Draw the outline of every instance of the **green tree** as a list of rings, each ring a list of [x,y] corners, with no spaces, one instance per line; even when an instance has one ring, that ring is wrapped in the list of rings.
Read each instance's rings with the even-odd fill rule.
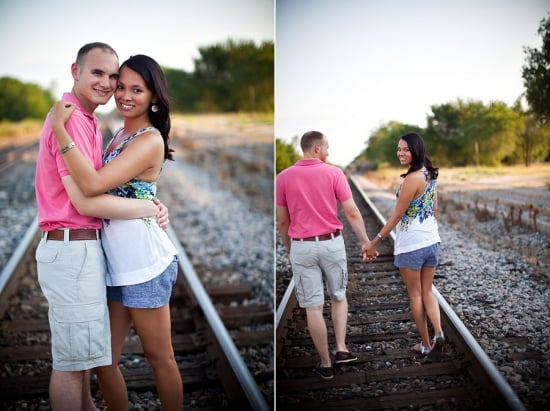
[[[437,158],[440,165],[454,166],[477,165],[498,165],[504,162],[512,161],[518,144],[518,137],[522,127],[522,118],[514,109],[507,107],[505,103],[496,101],[486,105],[479,101],[464,101],[459,99],[455,102],[448,103],[438,106],[432,106],[432,113],[429,117],[425,137],[426,142],[432,155]]]
[[[550,123],[542,124],[533,113],[524,112],[518,102],[513,108],[522,118],[522,128],[518,135],[518,149],[515,154],[514,163],[522,162],[527,167],[537,161],[544,161],[548,155],[548,148],[550,145]]]
[[[473,145],[470,139],[470,135],[465,134],[464,125],[473,117],[478,117],[477,113],[482,112],[484,105],[480,102],[466,102],[459,99],[455,102],[450,102],[439,105],[431,106],[432,114],[428,116],[427,122],[427,126],[424,138],[432,156],[438,159],[438,164],[443,166],[458,165],[466,165],[473,156],[470,149]]]
[[[230,39],[225,43],[199,48],[200,58],[195,60],[195,66],[194,79],[201,92],[198,108],[203,111],[273,111],[274,105],[274,42],[264,42],[259,47],[250,41],[242,41],[238,42]]]
[[[163,71],[165,75],[172,105],[171,109],[176,112],[180,112],[189,111],[193,112],[197,110],[197,102],[200,96],[200,91],[197,87],[195,82],[193,79],[193,75],[182,70],[178,70],[170,68],[163,67]]]
[[[518,137],[523,125],[523,119],[516,111],[508,107],[504,102],[492,102],[487,106],[483,106],[469,117],[462,127],[464,131],[465,139],[468,145],[464,147],[463,153],[471,160],[465,162],[468,164],[495,166],[512,161],[518,144]]]
[[[276,174],[280,173],[284,169],[289,167],[302,157],[296,151],[294,144],[285,142],[277,137],[276,142]],[[293,142],[297,142],[297,137],[293,137]]]
[[[369,163],[371,168],[376,168],[381,165],[386,164],[398,164],[396,158],[397,146],[400,136],[408,132],[416,132],[422,135],[422,129],[416,126],[405,124],[395,121],[391,121],[381,126],[369,136],[365,149],[353,160],[352,164],[356,165],[359,169],[364,168],[363,164]]]
[[[526,63],[522,68],[522,76],[524,80],[524,85],[526,90],[525,95],[531,109],[542,123],[548,123],[550,119],[550,13],[545,19],[541,20],[538,32],[542,38],[542,47],[540,50],[535,48],[524,47],[524,52],[526,55]]]
[[[19,80],[9,77],[2,77],[0,80],[0,120],[4,120],[19,121],[25,119],[43,119],[55,101],[50,92],[33,83],[24,83]]]

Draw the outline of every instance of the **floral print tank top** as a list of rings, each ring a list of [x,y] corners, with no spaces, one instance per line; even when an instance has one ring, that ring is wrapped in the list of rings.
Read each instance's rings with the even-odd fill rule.
[[[110,286],[121,286],[144,283],[161,274],[174,259],[177,251],[166,233],[156,222],[154,218],[145,217],[134,219],[117,219],[103,220],[102,243],[106,258],[107,267],[106,284]],[[160,173],[153,182],[147,182],[135,178],[110,191],[111,194],[123,197],[150,200],[155,198]],[[139,135],[149,131],[159,131],[152,127],[148,127],[126,137],[110,151],[104,153],[103,164],[109,163],[121,153],[127,143]],[[122,131],[119,130],[109,144],[108,148]]]
[[[147,182],[134,178],[126,183],[111,190],[110,194],[128,198],[147,199],[151,200],[155,198],[157,187],[157,179],[153,182]],[[161,133],[154,127],[146,127],[130,135],[123,139],[115,148],[110,151],[105,153],[103,157],[103,164],[107,164],[119,155],[127,143],[139,135],[151,131],[155,131]],[[113,137],[109,143],[108,148],[113,141],[123,129],[120,129]]]
[[[421,223],[429,217],[434,216],[434,203],[437,180],[432,180],[428,179],[429,174],[427,170],[423,170],[426,182],[425,189],[423,193],[420,197],[413,199],[401,219],[400,224],[401,229],[406,230],[415,218]],[[399,197],[401,186],[396,194],[397,199]]]

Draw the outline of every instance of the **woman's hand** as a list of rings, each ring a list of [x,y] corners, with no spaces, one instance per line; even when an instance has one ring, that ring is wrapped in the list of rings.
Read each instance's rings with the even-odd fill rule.
[[[154,203],[158,208],[158,212],[156,216],[156,219],[157,223],[162,229],[166,229],[169,225],[170,221],[169,220],[168,208],[162,203],[161,203],[159,199],[154,199]]]
[[[63,101],[59,101],[53,105],[49,113],[50,123],[55,136],[59,147],[64,147],[68,145],[71,141],[71,137],[67,133],[64,126],[66,122],[72,114],[76,108],[76,105],[72,103]]]
[[[50,120],[52,127],[57,126],[63,126],[70,117],[75,109],[76,109],[76,105],[72,103],[64,101],[59,101],[54,104],[50,110],[49,114]]]

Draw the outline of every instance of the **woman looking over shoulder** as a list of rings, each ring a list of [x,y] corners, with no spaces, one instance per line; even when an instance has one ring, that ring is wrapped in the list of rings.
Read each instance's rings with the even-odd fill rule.
[[[183,406],[183,385],[172,347],[169,299],[177,274],[176,250],[166,234],[152,218],[129,220],[103,220],[102,240],[107,260],[107,297],[110,315],[113,365],[96,368],[99,384],[109,410],[128,410],[128,397],[126,385],[118,364],[124,341],[132,323],[141,341],[146,356],[154,372],[157,389],[164,410],[181,410]],[[168,145],[170,126],[169,107],[166,81],[158,63],[148,56],[137,55],[130,58],[121,65],[115,95],[117,108],[124,119],[124,125],[114,136],[103,154],[104,167],[96,171],[86,160],[65,129],[64,123],[74,109],[73,105],[63,102],[56,103],[50,114],[53,129],[71,175],[85,195],[92,196],[108,191],[112,194],[124,197],[154,199],[162,167],[166,159],[172,159],[172,151]]]
[[[397,156],[401,164],[409,167],[406,173],[401,175],[404,179],[397,193],[397,202],[393,213],[385,225],[371,242],[367,252],[367,258],[375,257],[377,244],[395,228],[396,236],[394,252],[394,265],[398,267],[407,289],[412,315],[421,338],[420,342],[412,347],[411,350],[422,355],[427,355],[430,360],[439,360],[445,339],[441,326],[439,305],[431,290],[439,255],[441,242],[436,219],[437,207],[437,187],[438,168],[434,167],[427,155],[423,139],[417,133],[408,133],[400,137],[397,149]],[[435,335],[430,341],[428,328],[428,318],[432,324]]]

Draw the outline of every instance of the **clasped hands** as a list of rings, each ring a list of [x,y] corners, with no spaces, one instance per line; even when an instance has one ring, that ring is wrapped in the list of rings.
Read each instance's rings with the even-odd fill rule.
[[[363,261],[372,261],[376,259],[379,255],[379,253],[376,249],[376,246],[371,243],[373,242],[369,242],[362,244],[361,251]]]

